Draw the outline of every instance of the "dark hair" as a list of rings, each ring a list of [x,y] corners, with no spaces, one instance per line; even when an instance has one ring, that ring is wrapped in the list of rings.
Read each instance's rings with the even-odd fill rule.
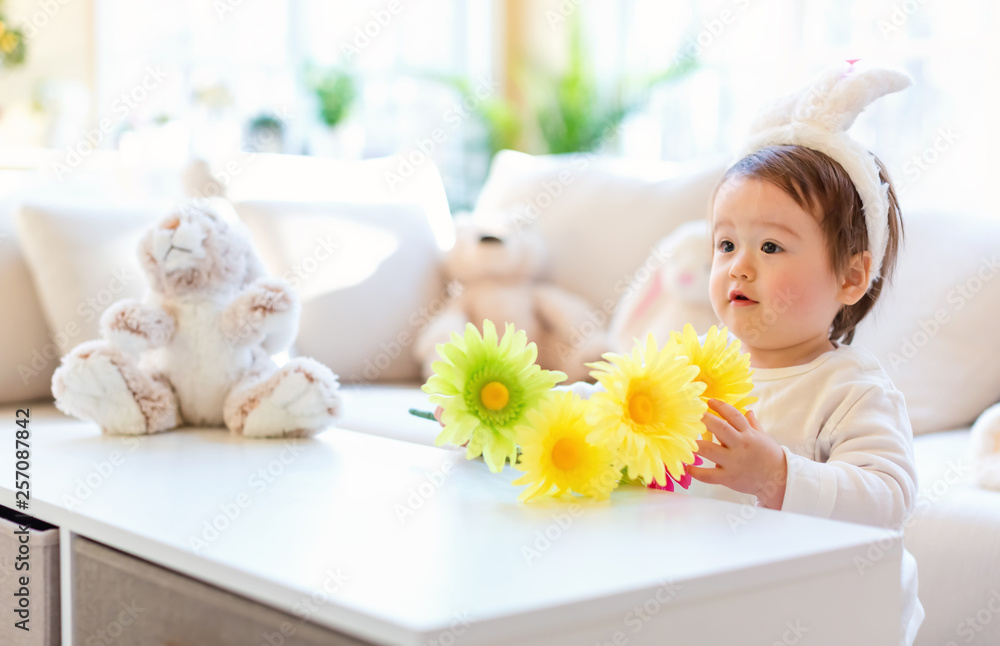
[[[729,168],[716,186],[713,198],[721,186],[733,178],[753,178],[772,183],[789,195],[804,210],[813,214],[819,221],[828,247],[832,270],[839,276],[846,271],[853,256],[869,249],[867,228],[862,201],[850,177],[840,164],[821,152],[795,145],[782,145],[764,148],[745,157]],[[882,182],[888,186],[888,213],[889,235],[882,265],[870,288],[856,304],[842,306],[832,322],[829,339],[849,345],[854,337],[855,328],[873,308],[886,283],[891,279],[903,235],[901,215],[896,195],[884,164],[873,155]]]

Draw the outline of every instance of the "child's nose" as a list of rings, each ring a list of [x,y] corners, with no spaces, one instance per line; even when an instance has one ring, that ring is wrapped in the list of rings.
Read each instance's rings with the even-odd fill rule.
[[[752,264],[746,256],[742,253],[738,253],[737,257],[733,261],[730,267],[730,274],[733,278],[741,280],[752,280],[754,276]]]

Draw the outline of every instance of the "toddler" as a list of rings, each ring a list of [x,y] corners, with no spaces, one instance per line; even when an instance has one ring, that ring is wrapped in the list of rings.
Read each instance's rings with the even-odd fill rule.
[[[712,198],[710,221],[714,248],[709,290],[714,312],[751,357],[756,403],[746,417],[730,405],[713,399],[708,405],[720,415],[705,414],[704,421],[719,443],[698,441],[698,454],[713,464],[689,467],[695,494],[827,518],[899,529],[915,504],[916,483],[911,430],[904,399],[873,355],[850,346],[857,325],[872,309],[893,270],[902,232],[898,202],[883,164],[845,133],[859,112],[876,97],[903,89],[911,82],[904,74],[884,69],[861,70],[850,62],[825,71],[813,85],[771,104],[757,120],[739,159],[722,177]],[[924,614],[917,597],[916,563],[910,553],[904,551],[902,627],[903,644],[912,644]],[[568,388],[586,397],[601,386],[574,384]]]
[[[857,324],[871,311],[893,270],[902,231],[898,202],[883,164],[845,134],[855,117],[871,100],[909,85],[907,76],[887,70],[860,70],[850,63],[825,72],[814,85],[771,106],[757,123],[743,155],[723,176],[713,197],[710,220],[714,250],[709,290],[714,311],[751,356],[756,406],[744,417],[732,406],[713,400],[709,406],[721,416],[705,415],[704,422],[720,443],[699,441],[698,453],[715,465],[690,468],[692,478],[713,486],[708,495],[737,501],[743,493],[762,507],[897,529],[914,507],[916,491],[912,433],[903,397],[871,353],[850,347]],[[904,551],[902,643],[912,644],[924,614],[917,598],[916,562]]]

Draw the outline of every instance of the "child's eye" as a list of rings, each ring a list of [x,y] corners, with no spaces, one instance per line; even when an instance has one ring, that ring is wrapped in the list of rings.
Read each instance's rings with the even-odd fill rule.
[[[778,252],[782,250],[782,248],[776,244],[772,242],[766,242],[762,245],[761,249],[764,253],[769,254],[773,254]]]
[[[727,240],[723,240],[718,243],[718,249],[724,253],[728,253],[734,250],[734,246],[732,242]]]

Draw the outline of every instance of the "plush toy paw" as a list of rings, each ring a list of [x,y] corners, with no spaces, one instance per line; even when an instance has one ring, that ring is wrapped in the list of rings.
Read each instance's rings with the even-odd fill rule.
[[[79,345],[65,357],[53,376],[52,387],[57,408],[67,414],[93,421],[98,424],[105,433],[117,435],[142,435],[171,429],[179,424],[177,402],[169,386],[142,373],[129,358],[105,341],[91,341]]]
[[[570,343],[540,348],[538,364],[556,366],[567,375],[566,383],[583,382],[593,382],[587,363],[600,361],[603,354],[613,350],[608,334],[603,330],[597,330],[587,335],[580,335]]]
[[[251,345],[262,343],[267,351],[278,351],[286,347],[297,334],[297,323],[300,311],[300,305],[289,285],[278,279],[264,277],[256,280],[245,288],[228,307],[223,320],[224,331],[230,340],[240,345]]]
[[[1000,403],[984,411],[972,427],[971,436],[971,446],[976,482],[983,488],[1000,491]]]
[[[112,304],[101,317],[100,325],[102,336],[116,347],[128,353],[137,354],[149,348],[161,347],[168,342],[174,333],[175,325],[174,319],[161,309],[148,306],[131,299],[126,299]]]
[[[337,377],[325,366],[309,358],[296,358],[268,377],[252,381],[234,390],[227,400],[225,407],[226,424],[234,434],[250,437],[306,437],[326,428],[339,414],[341,402]]]

